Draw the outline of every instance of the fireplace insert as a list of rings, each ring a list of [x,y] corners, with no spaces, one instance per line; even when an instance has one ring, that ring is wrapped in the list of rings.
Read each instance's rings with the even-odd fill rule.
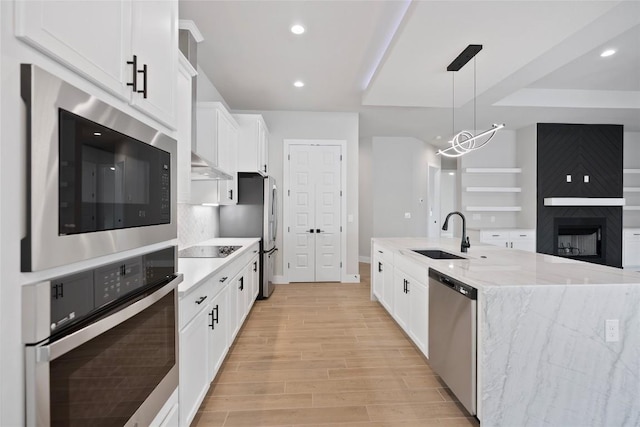
[[[567,257],[602,264],[606,264],[606,218],[588,218],[558,217],[554,219],[554,254],[560,256]]]

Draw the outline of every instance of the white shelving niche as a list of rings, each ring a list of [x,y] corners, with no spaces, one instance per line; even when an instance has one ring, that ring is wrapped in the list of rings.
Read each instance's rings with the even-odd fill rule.
[[[463,189],[466,194],[463,196],[465,200],[463,204],[467,212],[519,212],[523,209],[518,205],[518,201],[516,195],[522,192],[522,188],[518,185],[521,168],[511,167],[475,167],[464,169],[463,184]]]
[[[626,200],[626,204],[623,208],[625,215],[625,224],[631,224],[635,226],[640,225],[640,168],[625,168],[623,171],[623,192]]]

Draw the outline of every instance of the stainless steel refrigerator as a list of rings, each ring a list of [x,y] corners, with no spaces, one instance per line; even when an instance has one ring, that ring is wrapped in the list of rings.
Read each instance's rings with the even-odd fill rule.
[[[277,188],[275,179],[269,176],[265,177],[256,173],[238,173],[238,205],[220,206],[220,237],[261,237],[260,251],[261,250],[259,299],[269,298],[273,290],[273,276],[277,249],[276,245],[277,223]]]

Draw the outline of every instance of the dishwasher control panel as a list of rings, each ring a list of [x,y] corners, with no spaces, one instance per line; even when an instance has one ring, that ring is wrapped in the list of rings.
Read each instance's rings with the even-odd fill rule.
[[[444,274],[432,269],[429,269],[429,277],[433,280],[435,280],[455,291],[465,296],[470,299],[475,300],[477,299],[477,290],[473,287],[466,284],[445,274]]]

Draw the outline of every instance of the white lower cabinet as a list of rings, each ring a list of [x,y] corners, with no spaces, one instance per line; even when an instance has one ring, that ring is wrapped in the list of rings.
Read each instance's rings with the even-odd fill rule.
[[[623,267],[626,268],[640,269],[640,228],[625,228],[623,232]]]
[[[180,332],[180,340],[179,381],[180,403],[180,425],[189,426],[208,390],[210,382],[208,371],[208,348],[207,344],[208,334],[208,324],[209,312],[204,307]]]
[[[532,229],[473,229],[468,231],[472,246],[474,240],[483,243],[506,248],[523,250],[536,253],[536,231]]]
[[[225,287],[212,301],[208,307],[208,314],[209,318],[208,329],[208,380],[213,381],[228,351],[228,345],[227,334],[229,319],[228,287]]]
[[[202,402],[211,383],[217,374],[228,351],[254,302],[257,289],[251,284],[259,271],[258,243],[208,279],[204,280],[180,297],[179,310],[180,323],[179,344],[179,425],[187,427],[192,422]]]
[[[428,306],[429,302],[428,285],[428,269],[399,254],[393,255],[390,250],[383,258],[384,250],[377,255],[379,246],[375,245],[372,253],[374,262],[371,273],[372,281],[372,293],[376,296],[383,307],[387,310],[420,350],[428,358]]]

